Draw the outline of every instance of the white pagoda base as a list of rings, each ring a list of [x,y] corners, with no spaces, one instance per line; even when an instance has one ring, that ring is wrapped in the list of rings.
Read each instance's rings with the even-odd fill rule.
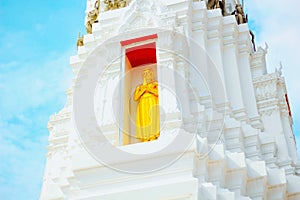
[[[252,44],[247,24],[237,25],[235,15],[222,16],[220,9],[207,10],[205,1],[179,0],[133,0],[124,8],[99,13],[98,23],[93,24],[93,33],[84,36],[84,46],[78,47],[78,54],[71,57],[70,63],[74,73],[74,81],[67,93],[68,100],[64,109],[51,117],[48,126],[50,132],[46,166],[42,191],[40,199],[45,200],[79,199],[84,200],[131,200],[135,199],[152,200],[190,200],[279,199],[300,200],[300,166],[298,158],[284,79],[279,71],[268,74],[265,59],[267,48],[260,47],[255,51]],[[122,133],[111,114],[115,111],[106,103],[113,102],[113,90],[124,71],[124,48],[119,42],[147,36],[157,34],[157,77],[159,84],[169,84],[176,98],[172,97],[166,90],[160,89],[160,101],[165,113],[164,127],[158,140],[145,143],[122,144]],[[89,69],[97,68],[99,59],[103,59],[110,63],[95,90],[95,112],[99,127],[107,139],[107,143],[124,152],[132,154],[145,154],[147,159],[133,157],[116,159],[112,162],[103,164],[90,150],[87,143],[82,140],[82,132],[78,134],[76,120],[74,116],[74,92],[86,81]],[[153,152],[163,149],[172,141],[172,132],[181,127],[187,131],[185,138],[194,137],[193,141],[184,152],[175,148],[151,156]],[[147,165],[155,165],[171,158],[177,158],[160,169],[143,173],[132,173],[131,169],[142,169]],[[174,75],[164,69],[171,70],[186,78],[184,82],[178,81]],[[234,8],[233,1],[226,1],[227,12],[231,13]],[[87,13],[93,8],[94,0],[87,0]],[[188,133],[195,121],[198,121],[192,135]],[[200,80],[199,71],[206,81]],[[220,82],[213,76],[216,71]]]

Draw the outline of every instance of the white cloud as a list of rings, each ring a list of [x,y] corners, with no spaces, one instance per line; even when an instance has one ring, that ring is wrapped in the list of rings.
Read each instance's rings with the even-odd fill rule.
[[[262,1],[245,1],[246,9],[250,20],[253,20],[255,25],[259,28],[257,38],[256,36],[257,43],[261,45],[267,42],[269,46],[269,52],[267,56],[268,71],[271,72],[277,67],[279,67],[279,63],[283,62],[283,75],[285,76],[289,98],[295,123],[300,122],[300,97],[299,93],[300,89],[300,81],[299,77],[300,71],[299,59],[300,37],[300,14],[299,9],[300,5],[300,1],[288,0],[283,1],[266,0]],[[297,136],[298,152],[300,152],[300,141],[299,132],[297,132],[297,128],[295,128],[295,133]],[[297,123],[296,127],[300,127]]]
[[[46,160],[45,154],[46,154],[45,148],[47,144],[48,135],[47,124],[49,117],[49,110],[55,113],[58,105],[62,107],[66,99],[64,91],[69,87],[72,74],[68,60],[72,52],[68,51],[55,58],[51,56],[43,63],[29,62],[12,69],[11,70],[9,62],[0,79],[1,90],[0,97],[0,175],[0,196],[4,199],[38,199],[43,176],[43,172]]]
[[[35,62],[24,63],[16,69],[5,71],[0,80],[0,84],[2,88],[0,96],[0,113],[7,118],[21,114],[25,111],[32,109],[35,109],[44,104],[52,101],[57,102],[57,95],[64,91],[69,87],[72,73],[68,63],[68,59],[71,53],[67,52],[56,58],[51,57],[52,61],[46,61],[43,63],[33,63]]]
[[[11,199],[20,199],[20,197],[23,199],[38,199],[40,187],[42,179],[45,160],[45,151],[41,149],[41,145],[45,145],[46,141],[45,138],[41,137],[37,140],[33,141],[30,139],[23,139],[22,146],[17,145],[13,142],[6,139],[0,136],[0,144],[1,142],[0,151],[1,164],[0,169],[0,177],[3,177],[0,180],[1,185],[0,190],[1,197],[8,200]]]
[[[265,1],[246,1],[247,10],[250,20],[253,20],[261,29],[257,39],[257,43],[260,44],[268,43],[270,48],[267,57],[269,71],[274,71],[275,67],[279,67],[279,63],[281,60],[284,66],[283,72],[286,79],[287,85],[293,111],[300,115],[300,96],[297,94],[300,88],[299,79],[300,67],[298,66],[299,58],[298,48],[300,47],[300,13],[298,9],[300,6],[300,1],[289,0],[283,1],[263,0]]]
[[[35,29],[37,32],[41,32],[45,29],[44,28],[43,24],[39,23],[38,23],[36,24],[35,25]]]
[[[14,67],[19,65],[19,63],[15,61],[11,61],[7,63],[0,63],[0,69],[7,69],[11,67]]]

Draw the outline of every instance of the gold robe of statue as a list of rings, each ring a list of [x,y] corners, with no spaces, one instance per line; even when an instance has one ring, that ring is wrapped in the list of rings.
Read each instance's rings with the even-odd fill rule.
[[[154,73],[151,69],[146,69],[143,73],[143,84],[138,86],[135,91],[134,98],[135,101],[138,101],[138,104],[136,116],[136,137],[143,142],[155,140],[159,137],[160,133],[160,114],[159,110],[158,89],[158,83],[154,79]]]

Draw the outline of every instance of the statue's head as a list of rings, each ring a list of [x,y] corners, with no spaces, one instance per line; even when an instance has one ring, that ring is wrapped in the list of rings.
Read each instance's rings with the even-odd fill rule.
[[[154,71],[152,69],[148,68],[147,68],[143,70],[143,76],[144,84],[150,83],[154,81]]]
[[[241,4],[236,4],[236,9],[238,13],[239,11],[239,13],[243,12],[243,8]]]

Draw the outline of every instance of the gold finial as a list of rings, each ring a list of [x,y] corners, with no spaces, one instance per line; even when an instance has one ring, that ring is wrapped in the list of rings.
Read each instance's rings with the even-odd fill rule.
[[[77,48],[81,46],[84,46],[83,35],[82,37],[79,31],[78,35],[77,44]]]
[[[120,0],[119,4],[121,8],[128,6],[127,5],[127,1],[125,0]]]
[[[94,5],[94,9],[98,11],[99,14],[100,12],[100,0],[96,0],[95,4]]]
[[[95,4],[94,5],[94,9],[89,12],[87,17],[86,30],[88,34],[91,34],[92,32],[92,26],[93,24],[98,22],[98,16],[100,12],[100,0],[96,0]]]
[[[207,5],[207,9],[209,10],[216,9],[220,8],[222,12],[222,15],[225,16],[227,15],[225,7],[226,5],[224,4],[226,4],[225,0],[208,0]]]
[[[125,7],[127,6],[127,0],[104,0],[104,4],[105,6],[104,11],[113,10]]]
[[[247,23],[248,21],[248,16],[244,14],[243,6],[239,3],[238,2],[235,6],[235,11],[231,14],[234,15],[235,15],[238,25],[239,24]]]
[[[219,8],[219,0],[208,0],[207,7],[208,10],[215,9]]]

